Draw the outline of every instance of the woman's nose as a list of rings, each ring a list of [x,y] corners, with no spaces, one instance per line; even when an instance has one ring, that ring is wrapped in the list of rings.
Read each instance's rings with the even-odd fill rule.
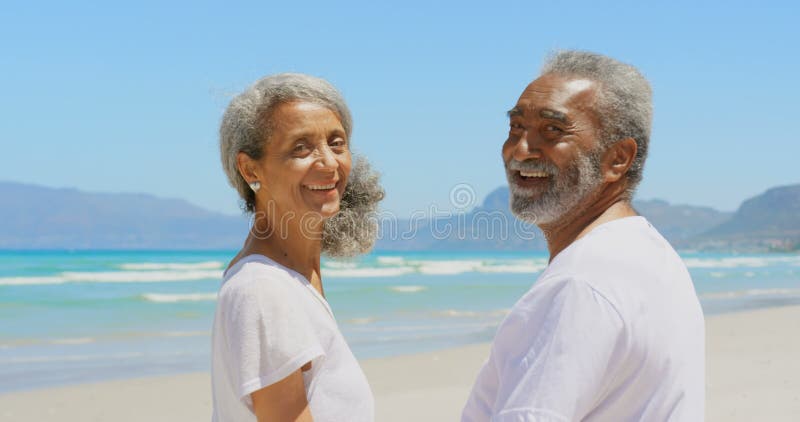
[[[326,169],[335,170],[338,166],[338,162],[336,159],[336,154],[326,145],[318,150],[319,154],[315,163],[316,166],[321,169]]]

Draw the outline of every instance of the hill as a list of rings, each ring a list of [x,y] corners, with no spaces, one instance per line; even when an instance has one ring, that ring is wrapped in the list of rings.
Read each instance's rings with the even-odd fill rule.
[[[71,189],[59,189],[9,182],[0,182],[0,196],[3,200],[3,205],[0,209],[0,248],[5,249],[217,249],[239,247],[248,229],[247,220],[242,217],[228,216],[208,211],[180,199],[166,199],[144,194],[123,194],[89,193]]]
[[[540,230],[533,226],[521,223],[514,217],[509,208],[509,191],[507,187],[500,187],[491,192],[480,205],[471,211],[463,214],[435,218],[419,219],[414,221],[404,220],[388,225],[384,221],[383,230],[384,237],[378,242],[378,248],[388,250],[412,250],[435,249],[460,251],[465,250],[526,250],[543,251],[547,250],[546,242]],[[638,200],[633,203],[635,209],[644,216],[671,242],[680,247],[690,247],[687,241],[693,237],[705,232],[730,218],[731,213],[718,211],[711,208],[686,205],[674,205],[662,200]],[[414,236],[384,236],[401,227],[400,233],[414,233]]]
[[[720,211],[707,207],[671,204],[662,200],[654,199],[652,200],[634,200],[633,205],[637,212],[648,219],[659,231],[663,236],[676,246],[688,246],[688,241],[694,237],[703,233],[723,223],[731,218],[732,213]]]
[[[234,249],[240,246],[248,230],[248,220],[243,216],[230,216],[212,212],[178,199],[161,198],[145,194],[116,194],[83,192],[75,189],[59,189],[0,181],[0,197],[4,198],[0,212],[0,249]],[[746,201],[732,214],[705,207],[672,204],[661,200],[634,201],[634,207],[678,248],[685,249],[740,251],[795,250],[800,248],[800,184],[774,188]],[[397,220],[381,220],[381,236],[375,248],[379,250],[417,251],[422,250],[480,251],[491,250],[546,251],[546,241],[537,227],[519,222],[509,211],[509,188],[501,187],[490,193],[481,204],[466,212]]]
[[[790,251],[800,249],[800,184],[772,188],[761,194],[746,200],[742,204],[729,220],[705,232],[690,241],[697,247],[703,249],[763,250]]]

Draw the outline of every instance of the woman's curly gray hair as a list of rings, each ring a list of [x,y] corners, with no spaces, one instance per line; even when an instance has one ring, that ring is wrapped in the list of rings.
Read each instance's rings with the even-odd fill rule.
[[[348,257],[367,252],[372,248],[378,233],[377,206],[384,196],[384,191],[380,184],[378,173],[373,170],[365,158],[361,156],[356,156],[345,190],[340,203],[340,211],[325,222],[322,243],[323,252],[332,257]]]
[[[239,193],[244,211],[251,214],[255,212],[255,195],[237,168],[237,154],[243,152],[255,160],[261,159],[273,129],[272,114],[279,105],[295,101],[311,102],[330,109],[337,115],[349,140],[352,132],[352,120],[350,111],[340,93],[328,81],[307,75],[294,73],[282,73],[262,78],[232,100],[224,113],[220,128],[220,150],[222,165],[229,182]],[[373,215],[377,209],[377,203],[385,196],[377,175],[363,157],[354,157],[355,162],[340,204],[340,213],[326,221],[323,236],[323,252],[331,256],[351,256],[368,251],[374,243],[377,232],[377,222]]]

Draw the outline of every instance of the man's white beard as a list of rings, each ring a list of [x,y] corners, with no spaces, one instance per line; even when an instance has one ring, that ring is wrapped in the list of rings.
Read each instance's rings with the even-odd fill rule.
[[[600,170],[600,158],[602,151],[598,149],[585,153],[581,153],[570,167],[562,173],[554,172],[554,166],[544,164],[551,176],[550,184],[544,192],[538,192],[534,190],[517,186],[513,181],[512,172],[507,169],[511,198],[511,209],[515,216],[524,221],[541,226],[555,222],[571,211],[602,184],[602,176]]]

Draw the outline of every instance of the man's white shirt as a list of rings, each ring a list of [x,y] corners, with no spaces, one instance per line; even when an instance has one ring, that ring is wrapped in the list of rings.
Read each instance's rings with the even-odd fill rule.
[[[703,315],[689,274],[679,256],[664,238],[641,216],[619,219],[600,225],[557,255],[528,292],[518,301],[498,328],[489,358],[481,370],[462,414],[462,422],[494,421],[702,421],[704,417],[704,326]]]

